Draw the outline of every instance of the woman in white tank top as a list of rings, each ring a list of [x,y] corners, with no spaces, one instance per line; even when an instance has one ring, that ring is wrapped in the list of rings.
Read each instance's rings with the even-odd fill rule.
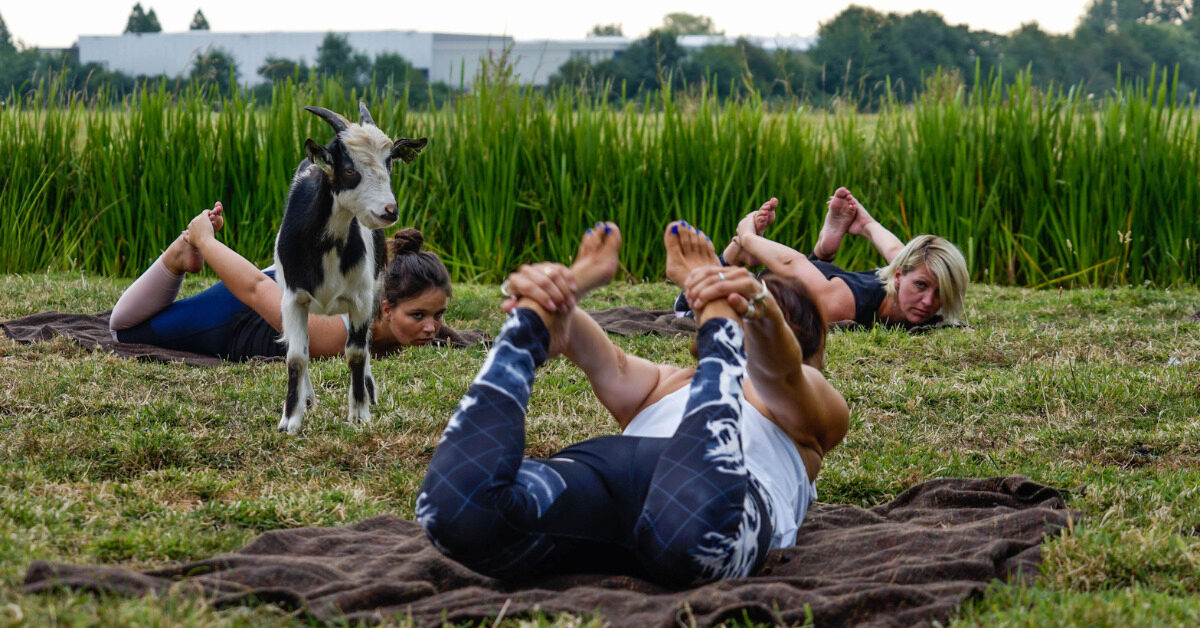
[[[664,234],[668,278],[684,288],[698,323],[696,369],[654,363],[623,352],[575,302],[588,291],[609,281],[616,269],[620,234],[610,222],[587,232],[573,267],[548,263],[525,266],[502,286],[510,316],[474,383],[450,421],[432,460],[416,504],[416,517],[439,549],[474,569],[500,578],[521,577],[548,570],[619,570],[678,586],[750,574],[764,561],[767,549],[790,546],[815,492],[813,484],[824,456],[845,437],[850,416],[845,400],[822,376],[825,322],[799,282],[777,276],[761,282],[744,269],[721,268],[709,239],[686,223],[671,223]],[[559,353],[578,365],[625,434],[590,439],[543,459],[524,459],[524,412],[538,366]]]

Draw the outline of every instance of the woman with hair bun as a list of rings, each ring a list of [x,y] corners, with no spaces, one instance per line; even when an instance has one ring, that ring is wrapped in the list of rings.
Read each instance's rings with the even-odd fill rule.
[[[147,344],[238,361],[259,357],[285,356],[286,347],[278,341],[281,324],[281,293],[272,268],[262,270],[214,237],[224,223],[223,206],[219,203],[195,217],[184,231],[144,273],[121,296],[110,315],[110,331],[118,342]],[[395,233],[388,243],[388,261],[384,270],[380,312],[371,329],[371,346],[374,353],[386,353],[408,346],[430,344],[443,330],[442,319],[452,291],[448,272],[436,254],[422,249],[424,238],[419,230],[408,228]],[[348,333],[348,321],[344,315],[309,315],[309,356],[316,358],[342,354]],[[185,273],[199,272],[207,262],[221,281],[195,296],[175,301]]]

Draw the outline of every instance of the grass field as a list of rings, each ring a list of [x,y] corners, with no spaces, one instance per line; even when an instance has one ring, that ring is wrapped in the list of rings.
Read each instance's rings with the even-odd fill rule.
[[[850,403],[853,423],[847,440],[827,459],[819,485],[822,501],[872,506],[886,501],[916,482],[936,477],[1023,474],[1048,485],[1084,489],[1070,499],[1086,516],[1071,535],[1046,543],[1041,579],[1031,588],[996,584],[984,598],[960,609],[955,625],[1197,625],[1200,616],[1200,324],[1185,319],[1200,308],[1200,290],[1131,289],[1062,291],[974,286],[968,296],[968,330],[944,330],[916,337],[890,331],[846,332],[830,336],[827,375]],[[313,377],[320,403],[300,437],[279,436],[274,429],[285,390],[282,363],[201,368],[125,361],[60,340],[28,347],[0,338],[0,624],[289,625],[298,620],[269,605],[214,611],[185,598],[130,600],[66,594],[23,596],[17,592],[27,564],[38,559],[144,568],[233,550],[264,530],[305,525],[337,525],[384,513],[412,517],[414,495],[439,433],[484,356],[483,349],[416,348],[372,365],[383,390],[372,427],[358,431],[343,423],[348,369],[337,359],[315,362]],[[578,369],[558,360],[541,372],[529,412],[529,454],[542,456],[576,440],[615,431]],[[49,309],[90,312],[108,309],[128,282],[87,275],[0,275],[0,320]],[[494,285],[459,285],[447,318],[455,327],[497,330],[501,319]],[[596,308],[617,304],[666,306],[674,291],[664,283],[606,287],[583,305]],[[637,355],[681,364],[689,360],[685,339],[617,339]],[[197,291],[210,279],[188,279],[184,291]],[[596,618],[558,618],[561,624],[596,623]]]

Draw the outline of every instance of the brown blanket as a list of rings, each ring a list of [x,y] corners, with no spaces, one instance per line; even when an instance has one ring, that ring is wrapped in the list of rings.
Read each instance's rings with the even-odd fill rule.
[[[683,317],[677,318],[673,310],[646,310],[630,306],[623,306],[597,311],[587,312],[605,331],[624,336],[630,336],[654,334],[665,336],[691,334],[696,331],[695,319]]]
[[[47,341],[56,336],[63,336],[87,348],[100,348],[125,358],[163,362],[182,362],[197,366],[215,366],[225,363],[221,358],[205,355],[168,349],[152,345],[118,342],[112,339],[108,325],[110,312],[103,312],[95,315],[47,311],[8,321],[0,322],[0,327],[9,338],[24,344]],[[445,345],[460,347],[489,340],[487,334],[479,330],[457,331],[443,325],[438,335],[438,340]],[[262,358],[262,361],[272,361],[280,358]]]
[[[624,336],[655,334],[665,336],[672,336],[694,333],[696,329],[695,320],[689,317],[676,317],[674,310],[645,310],[630,306],[623,306],[604,310],[588,312],[600,325],[606,331]],[[948,323],[939,318],[936,322],[904,328],[910,334],[920,334],[943,328],[952,328],[971,329],[967,325],[960,323]],[[864,329],[854,320],[832,321],[829,325],[830,330],[847,330]]]
[[[218,607],[254,600],[275,603],[324,622],[379,621],[400,614],[426,626],[535,612],[601,614],[614,626],[675,626],[679,620],[705,625],[746,617],[756,622],[802,624],[810,612],[817,625],[906,626],[946,619],[965,598],[980,594],[994,579],[1034,578],[1044,535],[1061,532],[1078,513],[1067,509],[1060,492],[1018,476],[983,479],[937,479],[913,487],[890,502],[868,510],[846,505],[815,505],[802,525],[795,548],[773,551],[758,576],[677,591],[625,576],[585,575],[546,577],[518,584],[500,582],[478,574],[444,557],[429,544],[417,523],[383,515],[346,527],[279,530],[265,533],[240,550],[208,559],[141,573],[112,567],[33,562],[26,574],[23,591],[30,594],[62,588],[138,596],[176,586],[205,595]]]

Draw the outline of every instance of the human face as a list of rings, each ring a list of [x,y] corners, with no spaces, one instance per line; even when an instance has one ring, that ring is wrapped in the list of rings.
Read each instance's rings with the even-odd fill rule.
[[[430,288],[416,296],[400,301],[393,305],[385,301],[382,305],[382,314],[384,322],[398,344],[407,346],[428,344],[435,337],[441,326],[448,299],[445,291],[439,288]]]
[[[907,273],[897,272],[897,304],[901,313],[907,322],[914,324],[924,323],[933,317],[941,308],[941,301],[938,282],[936,276],[923,264]]]

